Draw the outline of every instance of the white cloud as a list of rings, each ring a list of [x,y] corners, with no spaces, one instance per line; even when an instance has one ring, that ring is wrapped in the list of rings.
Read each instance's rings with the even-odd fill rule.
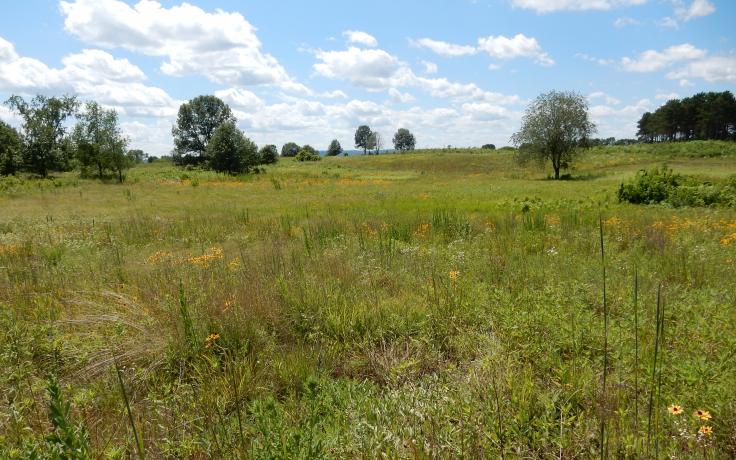
[[[658,100],[662,100],[666,101],[674,99],[677,99],[681,96],[677,93],[671,92],[673,93],[657,93],[655,97]]]
[[[699,49],[690,44],[687,43],[670,47],[662,51],[650,50],[644,51],[636,58],[624,57],[621,61],[621,66],[623,70],[630,72],[652,72],[660,70],[678,62],[702,58],[707,54],[706,50]]]
[[[680,81],[681,86],[686,86],[691,85],[689,80],[699,78],[711,83],[725,82],[726,83],[736,83],[736,56],[712,56],[697,60],[688,63],[682,68],[674,70],[667,74],[667,78]]]
[[[56,94],[70,92],[79,95],[81,99],[90,99],[117,110],[122,114],[137,116],[170,116],[174,114],[178,104],[163,89],[142,84],[146,77],[142,70],[125,59],[115,58],[107,52],[99,50],[86,50],[65,56],[62,60],[63,68],[51,68],[39,60],[18,55],[10,42],[0,37],[0,90],[10,92],[33,93],[49,93]]]
[[[121,48],[151,56],[165,57],[160,67],[165,74],[176,76],[195,74],[202,75],[216,83],[234,85],[283,84],[292,80],[274,57],[261,51],[261,43],[256,34],[256,30],[240,13],[230,13],[220,10],[210,13],[188,3],[166,8],[156,1],[142,0],[132,6],[120,0],[73,0],[60,2],[60,7],[65,19],[65,29],[83,41],[107,48]]]
[[[421,61],[421,62],[424,67],[424,73],[429,75],[438,73],[438,66],[435,62],[425,61]]]
[[[532,37],[528,37],[523,34],[518,34],[511,38],[506,37],[501,35],[484,37],[478,39],[478,49],[485,52],[490,56],[499,59],[510,59],[520,57],[525,57],[533,59],[538,63],[546,66],[553,65],[554,61],[544,52],[536,39]]]
[[[502,35],[482,37],[477,40],[477,46],[462,45],[426,38],[409,41],[412,46],[428,49],[436,54],[447,57],[455,57],[473,55],[483,52],[496,59],[510,59],[522,57],[530,58],[543,65],[553,65],[554,61],[544,52],[536,39],[532,37],[528,37],[523,34],[518,34],[512,37],[507,37]]]
[[[611,105],[617,105],[622,102],[618,99],[603,92],[597,91],[588,95],[588,99],[593,100],[601,99],[605,100],[606,104]]]
[[[648,99],[641,99],[635,103],[627,105],[623,107],[612,107],[609,105],[596,105],[590,107],[590,113],[592,121],[598,126],[598,132],[601,137],[607,137],[612,136],[620,138],[632,137],[637,129],[637,123],[643,113],[653,109],[652,102]]]
[[[378,49],[366,49],[351,47],[345,50],[337,51],[317,51],[315,56],[320,61],[313,66],[316,73],[327,78],[347,80],[355,85],[372,90],[384,90],[390,87],[405,86],[413,75],[406,65],[384,50]]]
[[[716,10],[715,6],[708,0],[693,0],[689,6],[685,6],[681,0],[674,0],[675,6],[675,13],[681,20],[688,21],[700,17],[709,15],[715,12]]]
[[[665,28],[672,28],[676,29],[680,26],[679,25],[678,21],[673,18],[669,16],[667,16],[655,22],[655,23],[658,27]]]
[[[595,63],[602,66],[606,66],[614,64],[614,61],[611,59],[606,59],[598,58],[589,55],[585,53],[576,53],[575,56],[576,58]]]
[[[485,102],[480,103],[466,103],[462,105],[462,110],[476,120],[494,120],[507,118],[512,114],[507,108]]]
[[[459,45],[428,38],[423,38],[416,40],[411,40],[410,42],[413,46],[428,49],[436,54],[447,57],[454,57],[472,55],[477,53],[477,49],[473,46],[465,45]]]
[[[376,47],[378,43],[377,39],[371,35],[365,32],[359,31],[348,30],[343,32],[343,36],[345,36],[348,42],[347,43],[364,45],[370,47]]]
[[[529,9],[541,14],[567,10],[570,11],[603,10],[604,11],[619,7],[643,5],[648,0],[511,0],[512,6],[524,9]]]
[[[613,25],[618,28],[622,28],[628,26],[635,25],[639,25],[642,23],[641,22],[633,18],[629,17],[619,17],[614,21]]]
[[[395,88],[390,88],[388,93],[393,100],[397,102],[404,103],[408,103],[415,101],[415,97],[408,93],[403,93]]]

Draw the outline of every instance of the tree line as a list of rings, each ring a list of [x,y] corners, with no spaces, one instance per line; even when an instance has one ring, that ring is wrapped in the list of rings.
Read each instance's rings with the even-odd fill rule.
[[[117,111],[104,108],[94,101],[83,103],[73,96],[49,97],[38,95],[27,101],[21,96],[13,95],[4,103],[21,117],[21,131],[17,130],[4,122],[0,121],[0,175],[10,175],[19,172],[26,172],[46,177],[53,171],[68,171],[78,169],[84,177],[116,177],[121,183],[124,179],[124,172],[133,165],[146,160],[147,155],[140,150],[127,150],[129,140],[121,133]],[[76,121],[70,131],[68,120],[75,117]]]
[[[681,100],[677,99],[670,100],[653,112],[644,113],[638,123],[638,130],[637,135],[642,142],[655,142],[689,140],[736,140],[736,100],[730,91],[723,92],[702,92]]]

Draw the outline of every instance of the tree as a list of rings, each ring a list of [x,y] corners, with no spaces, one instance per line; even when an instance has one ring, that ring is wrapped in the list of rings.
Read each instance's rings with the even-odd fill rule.
[[[337,139],[333,139],[330,144],[327,151],[326,155],[329,156],[338,156],[342,154],[343,150],[338,140]]]
[[[72,136],[76,149],[76,155],[81,167],[83,176],[89,174],[89,169],[93,168],[97,170],[98,177],[103,177],[107,170],[116,172],[121,183],[122,181],[122,171],[135,163],[135,159],[128,156],[125,150],[128,142],[121,133],[118,122],[118,116],[115,110],[102,108],[97,102],[90,102],[85,105],[85,111],[78,115],[79,120],[74,129]]]
[[[30,102],[26,102],[21,96],[13,95],[5,102],[9,107],[20,115],[22,119],[22,131],[23,135],[22,156],[25,168],[44,177],[48,176],[49,171],[57,169],[63,164],[61,160],[64,154],[62,141],[66,133],[65,120],[76,113],[78,103],[75,97],[65,96],[59,98],[40,95],[35,96]]]
[[[146,162],[148,155],[147,153],[140,149],[132,149],[128,151],[127,155],[133,160],[135,164],[140,164]]]
[[[587,102],[584,96],[573,92],[564,92],[553,91],[539,95],[527,109],[523,118],[521,129],[510,138],[514,144],[521,147],[519,159],[523,161],[527,159],[534,158],[541,162],[550,160],[554,169],[555,179],[560,179],[560,168],[567,168],[579,150],[579,145],[584,145],[591,134],[596,131],[596,127],[589,119]]]
[[[374,154],[378,155],[383,146],[383,139],[379,132],[372,132],[369,137],[368,146],[368,150],[373,150]]]
[[[318,161],[322,159],[319,154],[314,148],[309,145],[304,145],[297,154],[295,158],[298,161]]]
[[[250,168],[258,164],[258,150],[256,144],[246,137],[243,132],[238,129],[234,121],[228,121],[217,127],[212,136],[208,144],[207,151],[210,167],[216,171],[234,174],[248,172]]]
[[[362,125],[356,130],[354,138],[356,148],[362,148],[365,156],[369,148],[372,131],[368,126]]]
[[[6,123],[0,120],[0,175],[9,175],[14,174],[21,168],[21,138],[17,130]]]
[[[278,160],[278,151],[276,145],[266,145],[260,149],[258,156],[259,156],[259,160],[260,164],[275,164]]]
[[[282,146],[281,152],[281,156],[284,157],[295,157],[300,150],[300,146],[297,144],[293,142],[288,142]]]
[[[398,129],[393,138],[393,142],[395,150],[402,152],[407,151],[414,150],[416,141],[414,136],[408,129],[404,128]]]
[[[174,138],[174,164],[200,164],[208,162],[207,147],[215,131],[220,125],[230,122],[235,123],[236,119],[233,115],[229,106],[216,96],[205,95],[199,96],[180,106],[176,124],[172,129],[172,134]]]
[[[494,144],[485,144],[483,145],[482,145],[481,149],[488,150],[495,150],[496,148]]]

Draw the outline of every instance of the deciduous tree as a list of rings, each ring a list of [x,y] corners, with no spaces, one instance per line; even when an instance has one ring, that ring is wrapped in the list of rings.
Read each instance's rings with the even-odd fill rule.
[[[586,141],[596,129],[595,125],[589,119],[587,102],[584,96],[573,92],[552,91],[538,96],[527,109],[523,118],[521,129],[510,138],[514,144],[520,146],[519,160],[523,161],[534,158],[541,162],[551,161],[554,171],[555,179],[560,179],[560,170],[569,166],[578,152],[581,145],[585,145]]]
[[[209,159],[207,155],[207,147],[216,129],[222,124],[236,121],[229,106],[216,96],[208,95],[201,95],[181,105],[178,112],[177,121],[171,130],[174,138],[174,163],[179,164],[199,164],[206,163]]]

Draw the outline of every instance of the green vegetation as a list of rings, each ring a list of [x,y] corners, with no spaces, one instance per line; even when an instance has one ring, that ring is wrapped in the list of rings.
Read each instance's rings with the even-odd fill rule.
[[[664,203],[675,207],[688,206],[725,206],[736,207],[736,175],[729,177],[725,180],[714,183],[691,176],[676,174],[665,166],[661,168],[641,171],[627,183],[621,185],[618,192],[618,201],[639,204],[651,204]]]
[[[514,149],[433,150],[397,155],[334,157],[304,164],[288,158],[264,167],[265,174],[234,176],[201,169],[183,170],[163,161],[133,166],[124,184],[106,184],[68,172],[44,181],[18,176],[0,178],[0,382],[0,458],[358,458],[591,458],[606,452],[609,458],[732,458],[736,453],[736,214],[735,208],[646,206],[617,202],[619,185],[666,161],[675,176],[685,173],[716,185],[736,173],[736,145],[724,142],[595,147],[570,168],[571,181],[545,181],[547,171],[517,166]]]
[[[577,93],[552,91],[537,97],[526,110],[520,130],[511,137],[514,144],[520,147],[518,158],[522,163],[533,160],[543,163],[550,160],[554,171],[554,179],[560,179],[560,169],[568,169],[575,158],[580,152],[580,147],[586,144],[592,133],[596,131],[595,125],[589,120],[588,107],[585,97]]]
[[[414,135],[406,128],[400,128],[394,135],[392,142],[396,151],[403,152],[410,151],[415,149],[416,140]]]
[[[338,156],[342,154],[343,152],[341,145],[337,139],[333,139],[330,144],[326,153],[327,156]]]
[[[303,145],[295,157],[296,160],[301,162],[308,161],[318,161],[322,159],[319,154],[312,146],[308,145]]]
[[[648,112],[644,113],[638,123],[638,135],[640,140],[648,142],[656,142],[680,140],[736,140],[736,99],[730,91],[699,93],[681,100],[673,99],[668,101],[653,113]]]

